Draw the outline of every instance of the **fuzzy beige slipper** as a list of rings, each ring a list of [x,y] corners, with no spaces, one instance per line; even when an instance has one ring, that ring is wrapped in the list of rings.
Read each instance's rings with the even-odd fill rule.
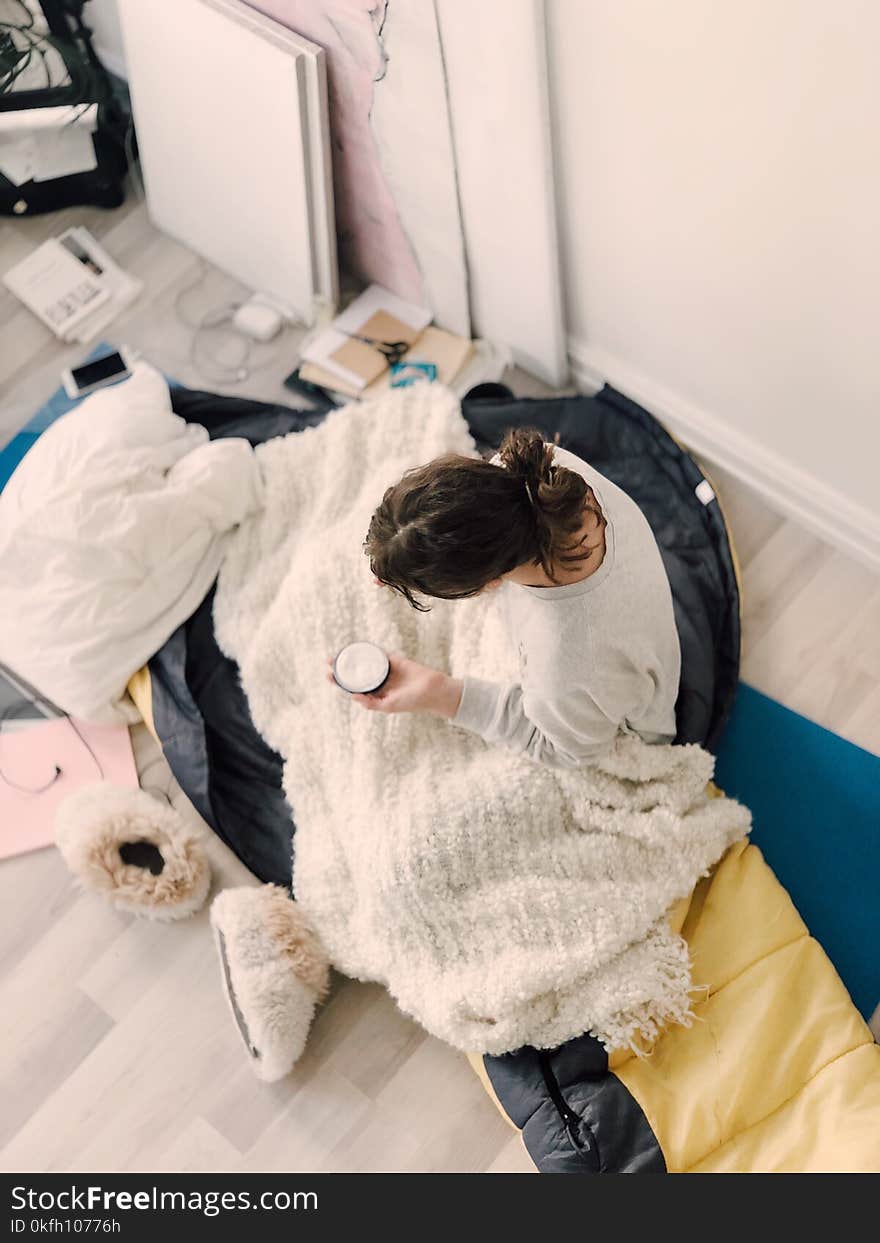
[[[186,824],[176,810],[140,790],[102,782],[82,787],[60,804],[55,817],[56,842],[69,867],[84,888],[109,900],[120,910],[160,921],[178,920],[192,914],[203,906],[210,887],[210,867],[202,835]]]
[[[321,944],[304,914],[284,888],[273,885],[228,889],[217,895],[210,909],[221,964],[223,981],[232,1012],[258,1078],[270,1083],[289,1073],[302,1053],[316,1008],[329,988],[329,962]]]

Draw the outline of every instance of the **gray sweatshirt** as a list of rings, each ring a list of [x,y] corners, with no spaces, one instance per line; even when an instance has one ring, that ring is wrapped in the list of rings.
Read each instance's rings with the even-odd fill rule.
[[[482,736],[487,742],[521,752],[554,767],[575,767],[591,760],[608,748],[619,732],[636,733],[650,743],[670,742],[675,734],[675,708],[680,676],[680,650],[669,583],[653,533],[641,510],[626,493],[571,452],[556,447],[553,461],[585,477],[606,520],[604,558],[596,572],[580,582],[549,588],[532,587],[506,582],[497,590],[507,632],[520,657],[520,682],[500,684],[465,676],[461,702],[453,723]]]

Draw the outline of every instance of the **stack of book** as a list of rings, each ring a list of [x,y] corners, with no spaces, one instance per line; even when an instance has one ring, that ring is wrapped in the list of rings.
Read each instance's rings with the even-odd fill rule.
[[[325,328],[311,338],[303,349],[299,375],[301,379],[317,385],[341,399],[370,398],[390,387],[423,379],[452,385],[473,355],[473,342],[431,325],[431,311],[405,301],[377,285],[371,285]]]
[[[3,283],[63,341],[85,343],[95,338],[141,291],[143,284],[120,269],[86,229],[74,227],[40,245],[33,253],[5,273]]]

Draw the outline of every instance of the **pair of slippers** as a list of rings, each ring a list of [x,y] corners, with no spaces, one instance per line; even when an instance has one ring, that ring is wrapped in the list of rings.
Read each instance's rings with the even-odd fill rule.
[[[273,884],[224,890],[213,901],[210,914],[229,1006],[256,1075],[271,1083],[289,1073],[303,1051],[314,1014],[329,988],[329,963],[318,938],[303,912],[284,889]],[[173,921],[192,915],[204,905],[211,886],[211,870],[203,834],[188,825],[170,804],[164,805],[144,791],[103,783],[82,787],[60,805],[55,821],[56,841],[65,861],[84,888],[110,901],[119,910],[156,920]]]

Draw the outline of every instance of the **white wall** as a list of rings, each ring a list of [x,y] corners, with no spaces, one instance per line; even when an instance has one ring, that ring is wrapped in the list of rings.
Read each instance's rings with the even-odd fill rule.
[[[825,535],[880,566],[880,72],[880,5],[870,0],[546,0],[563,265],[571,352],[577,376],[587,382],[605,377],[651,408],[698,451],[725,464]]]

